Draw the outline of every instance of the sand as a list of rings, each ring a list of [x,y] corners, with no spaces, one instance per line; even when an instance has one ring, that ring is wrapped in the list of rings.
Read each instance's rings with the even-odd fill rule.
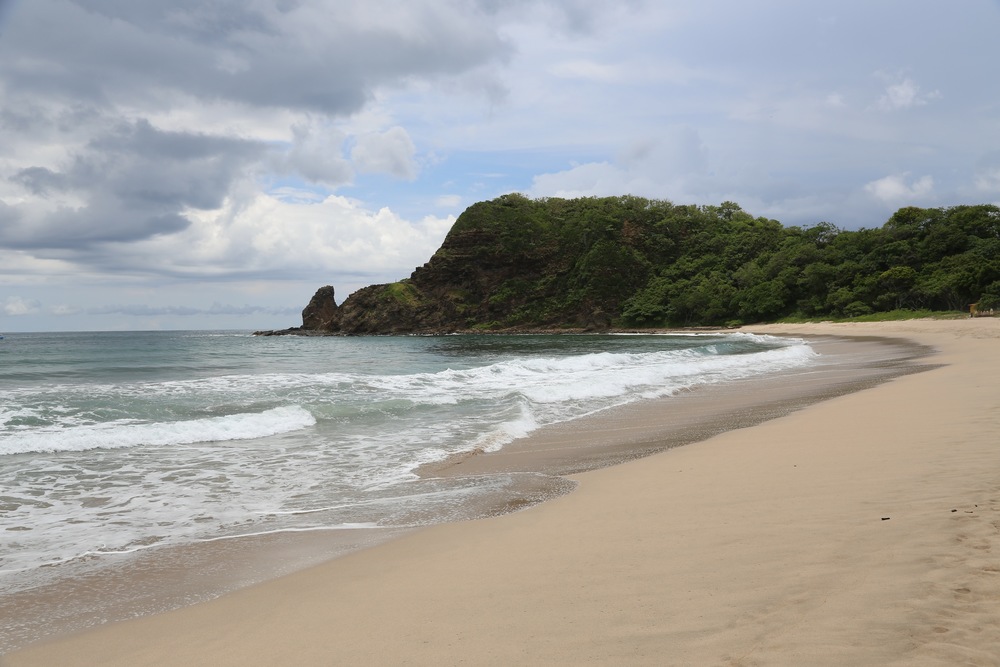
[[[240,665],[429,664],[872,665],[1000,665],[1000,337],[1000,319],[944,321],[752,327],[754,332],[907,338],[938,350],[925,361],[941,366],[817,403],[766,422],[612,467],[576,474],[576,491],[524,511],[491,519],[433,526],[376,547],[184,609],[107,626],[7,655],[1,665]]]

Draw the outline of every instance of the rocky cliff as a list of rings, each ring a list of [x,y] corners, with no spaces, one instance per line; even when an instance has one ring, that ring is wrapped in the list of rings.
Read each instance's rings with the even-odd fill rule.
[[[350,295],[339,308],[333,301],[333,287],[321,287],[303,312],[302,332],[353,334],[435,333],[457,331],[497,331],[536,328],[599,330],[608,328],[621,310],[621,301],[646,280],[642,262],[631,262],[626,248],[606,258],[585,257],[603,235],[618,237],[618,232],[594,234],[592,238],[569,239],[559,232],[563,222],[573,228],[573,237],[581,230],[570,206],[562,211],[567,220],[553,220],[548,203],[508,194],[493,201],[474,204],[460,216],[439,249],[424,266],[417,268],[408,279],[393,283],[366,287]],[[594,289],[592,284],[613,285],[613,289]]]
[[[880,228],[845,232],[825,222],[809,228],[785,227],[775,220],[755,218],[730,201],[717,206],[688,206],[630,196],[598,198],[532,200],[516,193],[472,205],[458,218],[438,251],[407,279],[354,291],[338,308],[331,285],[320,288],[303,311],[302,327],[277,332],[303,335],[437,333],[460,331],[601,330],[617,327],[724,325],[771,320],[788,315],[845,317],[903,308],[965,309],[968,303],[1000,304],[1000,208],[994,205],[960,206],[944,209],[902,208]]]

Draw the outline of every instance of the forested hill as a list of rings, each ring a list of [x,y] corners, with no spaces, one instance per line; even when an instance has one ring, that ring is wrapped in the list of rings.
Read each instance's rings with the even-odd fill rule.
[[[359,289],[337,308],[331,287],[321,289],[303,313],[303,330],[358,334],[552,328],[599,330],[615,327],[721,325],[767,321],[790,315],[844,317],[903,308],[965,311],[970,303],[1000,306],[1000,208],[989,204],[935,209],[901,208],[882,227],[848,232],[825,222],[804,229],[753,216],[729,201],[717,206],[680,205],[632,196],[597,198],[533,200],[515,193],[472,205],[458,219],[439,250],[407,280]]]

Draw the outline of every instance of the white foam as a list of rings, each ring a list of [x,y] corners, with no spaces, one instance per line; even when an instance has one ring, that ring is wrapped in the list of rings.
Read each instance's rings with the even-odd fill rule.
[[[129,420],[119,420],[106,423],[82,425],[68,428],[57,428],[0,436],[0,454],[49,453],[64,451],[82,451],[100,448],[113,449],[145,445],[156,446],[251,439],[286,433],[315,425],[316,421],[310,412],[299,406],[283,406],[256,413],[245,413],[176,422],[136,423]]]
[[[11,480],[10,524],[25,530],[0,534],[0,573],[73,558],[128,553],[160,544],[239,535],[397,524],[415,504],[430,500],[450,506],[461,493],[453,489],[414,496],[407,487],[419,465],[476,449],[492,451],[542,426],[568,420],[641,399],[668,395],[699,384],[730,381],[812,363],[814,354],[803,341],[737,334],[699,339],[694,350],[663,349],[644,352],[601,352],[491,359],[482,367],[483,357],[455,357],[458,367],[432,372],[397,374],[359,372],[360,366],[319,367],[314,374],[280,366],[279,372],[97,385],[43,385],[15,389],[0,408],[0,454],[53,453],[13,459],[5,471],[0,467],[0,487]],[[231,446],[171,446],[216,441],[247,440],[314,427],[300,437]],[[57,453],[133,447],[135,452],[98,451],[80,456]]]
[[[264,536],[292,533],[316,532],[340,530],[378,529],[382,526],[373,522],[345,522],[339,524],[316,526],[310,526],[294,528],[285,528],[274,530],[251,532],[232,535],[224,535],[200,539],[199,542],[213,542]]]
[[[482,436],[474,443],[473,450],[480,449],[486,452],[492,452],[500,450],[503,446],[527,435],[539,427],[538,421],[528,406],[521,402],[520,407],[520,414],[518,418],[502,423],[494,430]]]
[[[430,374],[390,376],[370,380],[373,386],[420,403],[444,404],[479,398],[496,398],[518,392],[534,403],[556,404],[593,399],[624,398],[633,391],[646,398],[652,389],[664,396],[690,384],[724,381],[797,366],[810,361],[814,353],[805,344],[789,344],[782,347],[749,354],[732,355],[720,354],[713,345],[699,351],[687,350],[644,353],[596,353],[562,357],[529,358],[500,362],[487,366],[464,370],[448,370]],[[773,338],[740,334],[757,342],[776,342]]]

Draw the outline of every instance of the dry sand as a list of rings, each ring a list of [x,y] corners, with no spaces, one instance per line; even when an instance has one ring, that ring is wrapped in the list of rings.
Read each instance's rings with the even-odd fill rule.
[[[5,656],[2,665],[387,665],[634,664],[667,665],[998,665],[1000,655],[1000,319],[753,327],[754,332],[904,337],[939,350],[926,360],[942,366],[818,403],[779,418],[645,458],[575,476],[580,485],[573,493],[518,513],[492,519],[435,526],[295,574],[181,610],[112,625]]]

